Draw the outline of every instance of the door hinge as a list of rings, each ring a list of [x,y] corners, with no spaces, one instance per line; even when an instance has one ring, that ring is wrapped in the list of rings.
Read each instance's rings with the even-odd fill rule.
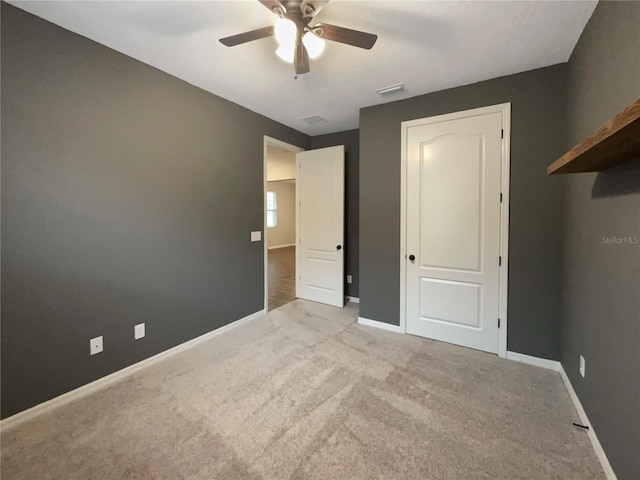
[[[504,129],[501,129],[501,138],[504,138]]]
[[[500,193],[500,203],[504,202],[503,201],[503,195],[504,194]]]
[[[499,257],[499,265],[500,267],[502,263],[502,259],[500,255]]]
[[[499,317],[498,319],[498,328],[502,327],[501,326],[501,322]]]

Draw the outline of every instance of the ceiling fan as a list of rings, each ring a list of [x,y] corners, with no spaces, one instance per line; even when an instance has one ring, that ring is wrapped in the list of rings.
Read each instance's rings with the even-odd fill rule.
[[[269,26],[220,39],[223,45],[230,47],[271,36],[275,36],[280,45],[275,54],[294,65],[296,75],[309,73],[309,58],[316,58],[322,51],[326,40],[337,42],[365,49],[371,49],[377,40],[377,35],[328,24],[322,23],[311,24],[314,17],[319,13],[329,0],[266,0],[257,0],[279,17],[274,26]]]

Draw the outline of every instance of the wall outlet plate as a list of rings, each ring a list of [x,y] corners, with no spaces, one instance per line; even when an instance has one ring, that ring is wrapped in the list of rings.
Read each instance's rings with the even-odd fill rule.
[[[104,337],[101,336],[90,339],[90,355],[94,355],[103,351],[103,338]]]
[[[352,275],[348,275],[347,274],[346,279],[347,284],[352,284]]]
[[[145,323],[142,323],[134,326],[134,338],[137,340],[141,338],[145,337]]]
[[[584,378],[585,376],[586,363],[585,359],[581,354],[580,356],[579,371],[581,376]]]
[[[251,234],[251,240],[252,242],[256,242],[261,241],[261,231],[252,231]]]

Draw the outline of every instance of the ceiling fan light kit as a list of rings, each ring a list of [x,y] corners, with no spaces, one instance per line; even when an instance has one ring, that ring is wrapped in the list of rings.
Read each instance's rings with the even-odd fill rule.
[[[297,34],[297,26],[293,21],[286,18],[279,18],[275,24],[275,35],[276,39],[280,45],[286,44],[295,45]]]
[[[293,63],[295,54],[296,43],[298,36],[298,28],[294,22],[286,18],[279,18],[276,22],[274,30],[276,39],[280,45],[276,52],[279,57],[289,63]],[[325,41],[319,38],[309,31],[306,31],[302,37],[302,42],[310,58],[315,59],[323,52],[325,45]]]
[[[377,40],[376,35],[333,25],[318,23],[311,27],[310,23],[326,4],[329,0],[317,0],[313,2],[309,0],[258,0],[273,13],[279,17],[274,27],[267,27],[220,39],[223,45],[230,47],[271,36],[275,36],[279,44],[276,55],[288,63],[293,63],[296,75],[309,73],[309,59],[317,59],[324,51],[326,40],[337,42],[365,49],[371,49]]]
[[[279,46],[279,47],[276,51],[277,56],[286,62],[291,64],[294,62],[295,54],[295,44],[284,44]]]
[[[324,39],[318,37],[311,32],[306,32],[302,38],[302,41],[306,49],[308,54],[311,59],[315,59],[319,57],[324,50],[326,43]]]

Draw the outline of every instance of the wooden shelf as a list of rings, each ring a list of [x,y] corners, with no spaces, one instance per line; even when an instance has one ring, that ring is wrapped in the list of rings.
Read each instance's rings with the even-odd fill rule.
[[[640,98],[623,111],[604,124],[595,132],[547,167],[547,174],[559,174],[601,171],[618,165],[635,158],[640,158]]]

